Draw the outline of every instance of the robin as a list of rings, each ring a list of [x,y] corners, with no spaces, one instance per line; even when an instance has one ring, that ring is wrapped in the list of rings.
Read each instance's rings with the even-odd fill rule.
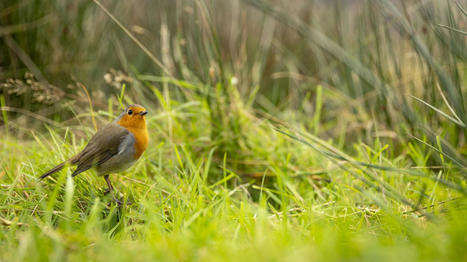
[[[73,177],[95,166],[99,176],[103,176],[108,186],[108,192],[113,192],[113,187],[108,176],[112,173],[124,171],[138,160],[147,147],[149,139],[146,124],[145,116],[147,113],[146,109],[140,105],[135,104],[129,106],[119,115],[117,119],[101,128],[91,139],[84,149],[80,153],[58,165],[47,172],[40,176],[40,180],[60,170],[67,164],[78,166],[72,173]]]

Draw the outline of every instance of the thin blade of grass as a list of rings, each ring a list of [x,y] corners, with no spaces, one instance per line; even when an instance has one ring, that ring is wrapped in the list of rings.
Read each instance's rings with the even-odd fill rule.
[[[446,118],[456,124],[465,128],[466,126],[461,120],[457,119],[454,118],[445,113],[439,109],[417,97],[410,95],[410,97],[418,101],[432,109]]]

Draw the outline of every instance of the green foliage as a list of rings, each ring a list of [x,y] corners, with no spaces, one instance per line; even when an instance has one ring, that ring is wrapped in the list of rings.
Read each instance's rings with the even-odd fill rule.
[[[329,144],[305,133],[321,151],[313,151],[310,147],[276,131],[269,123],[237,114],[232,118],[242,118],[244,141],[250,148],[248,164],[260,174],[257,179],[250,173],[235,169],[235,158],[226,154],[224,159],[216,159],[209,131],[205,130],[208,107],[206,103],[174,105],[176,101],[170,100],[172,111],[154,112],[148,119],[151,135],[152,145],[135,167],[123,174],[110,177],[126,199],[136,204],[117,207],[109,196],[104,196],[105,182],[92,171],[84,173],[73,180],[69,168],[44,181],[38,181],[37,177],[50,167],[77,152],[84,146],[85,139],[78,139],[73,131],[61,136],[50,128],[50,133],[36,136],[37,141],[21,141],[12,137],[2,138],[0,213],[4,225],[0,229],[0,259],[9,261],[76,260],[210,260],[314,260],[338,261],[344,258],[359,260],[461,260],[465,259],[459,251],[465,246],[465,198],[461,190],[454,190],[442,183],[457,172],[451,169],[439,170],[435,180],[431,178],[432,170],[424,168],[417,171],[411,168],[407,157],[403,155],[391,160],[387,144],[371,148],[362,143],[356,144],[357,156],[351,158]],[[338,154],[342,157],[339,161],[327,160],[329,154]],[[413,146],[415,151],[426,152],[418,144]],[[97,118],[104,122],[107,115],[99,114]],[[172,125],[172,137],[167,140]],[[362,168],[361,163],[369,164]]]

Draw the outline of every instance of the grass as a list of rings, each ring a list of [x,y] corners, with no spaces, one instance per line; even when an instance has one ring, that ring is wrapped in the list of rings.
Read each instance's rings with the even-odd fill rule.
[[[134,205],[118,207],[103,195],[106,183],[91,170],[71,180],[71,168],[45,181],[36,180],[42,172],[77,152],[84,146],[86,139],[78,138],[73,130],[82,126],[51,128],[44,134],[33,133],[35,141],[3,137],[1,141],[2,190],[0,196],[2,220],[0,254],[3,261],[82,260],[216,260],[223,261],[254,260],[295,261],[299,260],[338,261],[344,259],[373,261],[377,259],[391,261],[438,260],[465,260],[462,250],[466,243],[466,208],[465,193],[449,188],[430,178],[433,171],[427,168],[411,169],[407,154],[392,158],[388,145],[371,148],[362,143],[354,144],[358,156],[350,159],[335,147],[330,161],[321,146],[331,147],[329,142],[313,141],[318,150],[296,140],[314,138],[310,134],[258,119],[239,106],[231,118],[242,123],[243,142],[249,151],[237,148],[235,156],[216,151],[218,142],[211,140],[207,117],[209,109],[207,103],[189,103],[178,105],[176,101],[165,101],[172,110],[154,109],[148,119],[152,142],[142,159],[127,173],[112,176],[115,185]],[[426,161],[423,145],[410,145],[417,163]],[[397,171],[362,167],[353,160],[379,166],[389,166]],[[439,171],[437,178],[454,176],[454,170]],[[97,116],[98,122],[105,122],[108,116],[101,111]],[[421,178],[408,175],[412,170],[420,170]],[[333,161],[336,153],[347,160]],[[277,128],[293,133],[290,138]],[[414,206],[403,203],[399,197],[406,199]],[[90,114],[87,118],[92,133]]]
[[[144,261],[148,260],[169,261],[343,261],[466,261],[467,227],[466,86],[465,6],[435,0],[410,3],[384,0],[326,4],[316,1],[297,1],[290,5],[279,1],[248,0],[240,1],[171,1],[136,5],[132,2],[78,1],[69,6],[55,0],[46,5],[35,0],[15,0],[13,4],[0,4],[0,36],[0,105],[2,110],[0,132],[0,261]],[[98,127],[115,118],[124,105],[135,102],[147,107],[151,143],[143,156],[131,170],[110,176],[113,184],[132,205],[118,206],[105,194],[106,182],[90,170],[71,180],[72,168],[68,168],[43,181],[37,179],[42,173],[80,151]]]

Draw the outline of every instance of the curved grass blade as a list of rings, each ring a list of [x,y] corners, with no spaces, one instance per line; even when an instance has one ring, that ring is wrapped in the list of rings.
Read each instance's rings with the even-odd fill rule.
[[[454,118],[445,113],[439,109],[426,102],[421,99],[411,95],[409,96],[411,97],[427,106],[443,116],[451,121],[456,124],[465,128],[466,127],[467,127],[461,120],[457,119]]]

